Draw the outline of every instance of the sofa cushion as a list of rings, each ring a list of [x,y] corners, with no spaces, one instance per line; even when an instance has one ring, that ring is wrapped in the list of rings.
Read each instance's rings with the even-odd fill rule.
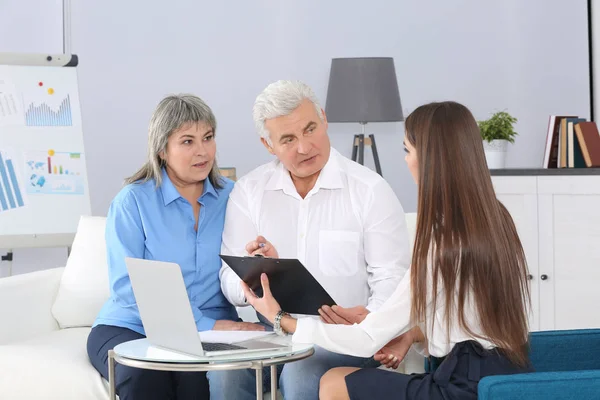
[[[100,217],[82,216],[79,222],[77,231],[65,269],[62,276],[56,299],[52,307],[52,312],[61,328],[91,326],[101,308],[109,296],[109,289],[105,234],[106,217]]]
[[[91,328],[71,328],[48,333],[33,339],[7,345],[0,345],[0,371],[6,371],[0,375],[0,399],[58,399],[65,400],[74,399],[104,400],[108,399],[108,394],[106,382],[90,363],[86,351],[86,341]],[[5,373],[11,371],[18,373]]]
[[[0,345],[32,338],[44,333],[58,330],[59,326],[51,312],[51,307],[55,299],[64,267],[22,274],[0,279]]]

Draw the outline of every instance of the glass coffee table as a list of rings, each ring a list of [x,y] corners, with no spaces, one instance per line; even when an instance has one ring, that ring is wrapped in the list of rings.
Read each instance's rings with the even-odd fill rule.
[[[276,350],[261,351],[206,357],[198,357],[175,352],[153,346],[147,339],[140,339],[122,343],[108,352],[109,392],[110,400],[116,400],[115,375],[115,363],[135,368],[166,371],[192,372],[225,370],[252,369],[256,370],[256,378],[257,400],[263,400],[263,367],[270,367],[271,381],[271,398],[275,400],[277,393],[277,365],[305,359],[314,353],[313,345],[297,344],[282,342],[281,338],[275,342],[289,344],[289,346]]]

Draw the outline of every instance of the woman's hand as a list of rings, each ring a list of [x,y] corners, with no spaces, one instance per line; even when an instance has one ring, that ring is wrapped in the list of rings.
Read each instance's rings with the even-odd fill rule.
[[[249,242],[246,246],[246,250],[248,254],[253,256],[258,254],[266,257],[275,258],[279,258],[278,252],[270,242],[266,240],[263,236],[259,236],[253,241]]]
[[[266,274],[262,272],[261,277],[261,283],[263,291],[263,297],[258,297],[246,283],[242,281],[241,284],[247,301],[253,306],[255,310],[266,318],[273,324],[276,315],[282,309],[271,293],[268,278]]]
[[[222,331],[264,331],[265,327],[261,325],[253,323],[245,322],[239,322],[227,320],[217,320],[214,325],[213,330]]]
[[[374,355],[374,359],[388,368],[397,369],[412,345],[419,337],[420,329],[416,327],[392,340],[381,349]],[[414,330],[418,330],[418,333]]]

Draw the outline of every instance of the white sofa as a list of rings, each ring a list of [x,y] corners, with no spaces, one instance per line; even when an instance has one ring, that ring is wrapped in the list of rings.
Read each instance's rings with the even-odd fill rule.
[[[47,270],[0,279],[0,400],[21,399],[77,399],[108,400],[108,384],[89,363],[86,348],[86,343],[90,328],[100,308],[109,296],[109,290],[104,235],[105,217],[81,217],[78,229],[66,267]],[[405,363],[406,372],[417,372],[422,370],[422,358],[414,352]],[[251,308],[237,310],[245,321],[256,321],[256,315]],[[415,220],[415,214],[407,214],[407,221],[412,240]]]

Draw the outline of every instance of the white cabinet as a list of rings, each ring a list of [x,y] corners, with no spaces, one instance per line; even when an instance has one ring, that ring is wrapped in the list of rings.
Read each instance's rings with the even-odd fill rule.
[[[536,284],[539,279],[538,238],[538,213],[537,180],[535,176],[526,176],[524,177],[493,177],[494,185],[498,199],[501,201],[510,213],[515,223],[527,260],[532,285],[530,287],[532,311],[530,315],[530,330],[539,330],[540,323],[539,318],[539,286]]]
[[[557,175],[553,176],[492,176],[498,198],[507,208],[514,220],[525,251],[531,276],[532,313],[530,319],[530,330],[572,329],[577,328],[600,328],[600,223],[600,175],[576,176]]]

